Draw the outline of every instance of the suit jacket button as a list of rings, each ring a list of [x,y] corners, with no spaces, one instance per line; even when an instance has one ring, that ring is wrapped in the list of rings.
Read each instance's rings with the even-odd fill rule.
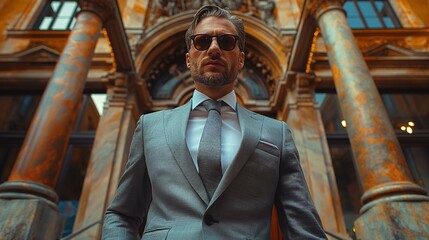
[[[206,225],[210,226],[214,223],[218,223],[219,222],[215,220],[212,215],[209,214],[204,216],[204,221]]]

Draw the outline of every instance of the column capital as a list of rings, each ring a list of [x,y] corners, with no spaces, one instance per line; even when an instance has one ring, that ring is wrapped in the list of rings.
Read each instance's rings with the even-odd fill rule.
[[[129,92],[128,75],[124,73],[118,72],[112,72],[101,78],[103,82],[107,82],[107,97],[104,108],[115,107],[123,107],[126,105]]]
[[[110,86],[114,86],[123,87],[127,86],[128,75],[126,73],[118,72],[109,72],[108,74],[102,77],[101,78],[102,81],[105,82]]]
[[[297,72],[292,75],[287,84],[287,95],[286,100],[283,111],[283,119],[286,119],[286,117],[292,109],[296,109],[302,107],[309,107],[313,108],[318,107],[314,99],[314,90],[317,82],[320,78],[316,77],[314,74],[301,72]]]
[[[312,96],[314,93],[315,85],[319,78],[317,78],[314,74],[310,73],[298,72],[299,73],[295,73],[295,75],[291,80],[288,85],[289,93],[294,93],[292,94],[296,96],[296,101],[299,102],[308,102],[309,98],[306,96]]]
[[[341,6],[344,4],[345,0],[308,0],[307,9],[308,13],[317,21],[320,17],[322,15],[326,12],[333,9],[338,9],[342,11],[344,11]]]
[[[81,12],[85,11],[89,11],[94,13],[102,19],[103,23],[104,23],[109,20],[115,18],[115,10],[117,6],[116,1],[114,0],[79,0],[79,5],[81,9]]]

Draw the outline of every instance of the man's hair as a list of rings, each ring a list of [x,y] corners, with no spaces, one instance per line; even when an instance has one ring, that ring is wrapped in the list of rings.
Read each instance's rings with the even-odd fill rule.
[[[185,37],[188,53],[191,46],[191,38],[198,23],[203,19],[211,16],[223,18],[231,22],[234,26],[238,34],[239,38],[238,44],[240,49],[240,51],[244,52],[245,42],[245,34],[243,22],[241,19],[236,16],[231,16],[230,12],[217,6],[211,5],[201,7],[195,14],[194,18],[191,24],[186,32]]]

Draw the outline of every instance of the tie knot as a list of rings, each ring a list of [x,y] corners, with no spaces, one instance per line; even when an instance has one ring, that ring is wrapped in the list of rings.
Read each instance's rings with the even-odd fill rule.
[[[221,102],[210,99],[207,100],[202,103],[202,104],[205,108],[207,111],[208,112],[212,110],[215,110],[220,113]]]

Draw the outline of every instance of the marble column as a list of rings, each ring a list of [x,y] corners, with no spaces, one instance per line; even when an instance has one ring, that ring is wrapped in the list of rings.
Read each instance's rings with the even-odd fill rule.
[[[54,190],[68,144],[69,137],[75,122],[95,47],[102,27],[102,19],[92,11],[83,11],[78,14],[75,27],[71,32],[66,45],[56,66],[52,77],[47,86],[40,104],[29,129],[8,181],[0,185],[0,204],[3,208],[0,212],[0,239],[58,239],[62,230],[62,224],[57,205],[58,197]]]
[[[98,125],[97,130],[81,195],[77,214],[73,229],[73,234],[78,234],[79,239],[100,239],[103,219],[106,208],[111,201],[116,190],[127,159],[130,144],[139,115],[136,104],[135,95],[131,90],[131,84],[126,74],[118,73],[113,73],[105,77],[104,81],[108,82],[107,99],[104,105],[104,110]]]
[[[347,123],[347,130],[364,194],[361,199],[363,204],[361,215],[355,223],[357,237],[361,239],[414,239],[418,236],[429,236],[429,217],[421,218],[421,214],[429,209],[427,193],[424,189],[414,183],[388,115],[362,54],[357,45],[351,30],[347,22],[345,13],[342,8],[343,0],[310,0],[309,10],[318,23],[326,46],[329,62],[331,66],[336,89],[341,109]]]
[[[293,132],[293,137],[299,151],[302,168],[316,208],[321,218],[324,228],[328,234],[336,236],[347,236],[341,204],[332,164],[329,150],[321,116],[320,111],[315,101],[314,90],[316,82],[314,75],[303,73],[298,73],[288,79],[287,88],[287,97],[285,107],[281,118],[289,125]]]

